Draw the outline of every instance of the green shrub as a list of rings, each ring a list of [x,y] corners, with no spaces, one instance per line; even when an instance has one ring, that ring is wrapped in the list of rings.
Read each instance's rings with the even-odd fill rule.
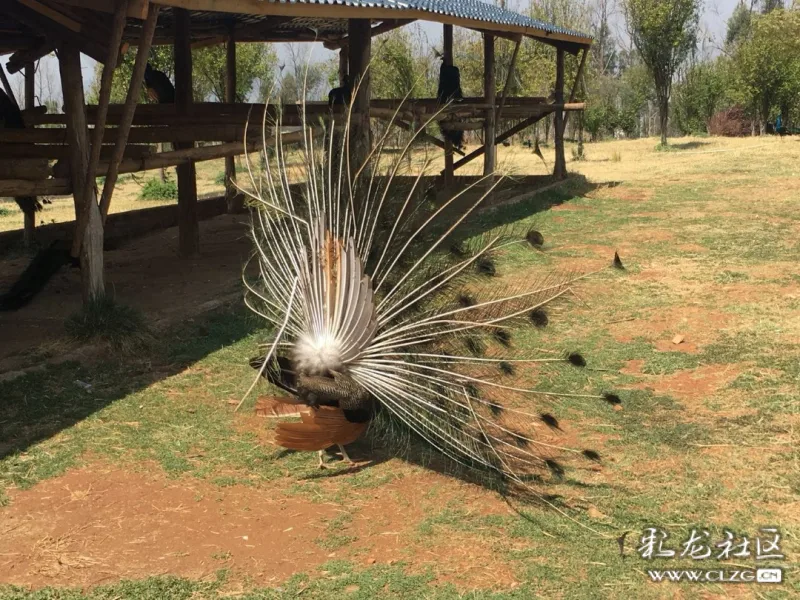
[[[168,177],[164,182],[159,178],[154,178],[145,182],[140,193],[140,200],[177,200],[178,196],[178,192],[177,183],[172,179]]]

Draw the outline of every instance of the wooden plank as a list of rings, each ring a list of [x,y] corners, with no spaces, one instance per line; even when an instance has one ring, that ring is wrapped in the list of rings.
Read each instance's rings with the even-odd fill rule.
[[[199,251],[199,225],[197,211],[197,198],[196,173],[194,162],[177,166],[179,226],[179,254],[183,257],[195,256]],[[189,114],[193,100],[192,81],[191,18],[188,10],[181,8],[173,10],[175,25],[174,55],[175,59],[175,97],[178,114]],[[185,145],[176,143],[176,150],[194,148],[194,141]]]
[[[131,129],[128,139],[129,143],[140,144],[161,143],[165,142],[180,143],[192,143],[197,141],[220,142],[242,140],[246,129],[244,125],[220,125],[216,126],[196,125],[197,126],[155,127],[139,127]],[[65,128],[32,129],[26,130],[5,130],[0,127],[0,143],[15,144],[67,144],[67,133]],[[118,128],[106,128],[103,138],[103,144],[114,144],[118,136]],[[252,124],[247,129],[248,135],[261,135],[261,123]]]
[[[37,158],[4,158],[0,163],[0,179],[17,179],[40,180],[46,179],[50,176],[51,170],[47,159]]]
[[[82,27],[81,23],[35,0],[15,0],[38,13],[59,24],[68,29],[78,33],[82,32]]]
[[[559,109],[555,113],[555,130],[554,134],[556,158],[555,156],[554,177],[557,179],[563,179],[567,176],[564,140],[564,111]],[[557,48],[555,99],[555,104],[563,104],[564,100],[564,84],[565,56],[563,50]]]
[[[61,178],[56,179],[37,180],[7,179],[0,179],[0,197],[39,196],[60,196],[72,194],[72,186],[69,179]]]
[[[262,0],[158,0],[158,4],[167,5],[197,11],[236,13],[254,15],[275,15],[312,18],[388,20],[401,18],[443,23],[478,30],[486,30],[506,34],[517,33],[536,38],[546,43],[568,42],[587,47],[591,45],[593,38],[557,32],[550,32],[540,28],[508,24],[495,24],[480,20],[446,15],[429,11],[368,6],[355,6],[314,3],[267,2]]]
[[[64,144],[2,144],[0,148],[0,158],[4,159],[11,158],[62,160],[68,160],[68,147]],[[128,144],[125,149],[125,158],[140,158],[152,155],[155,151],[155,146]],[[106,162],[110,160],[113,150],[112,146],[104,145],[101,150],[100,160]],[[55,175],[59,177],[66,177],[69,170],[65,170],[62,175]]]
[[[106,0],[59,0],[60,3],[101,12],[112,14],[114,13],[114,5]],[[128,17],[143,20],[147,17],[149,4],[148,0],[129,0],[126,13]]]
[[[496,166],[496,145],[494,141],[496,136],[495,105],[496,88],[495,67],[495,37],[487,32],[484,36],[484,96],[491,107],[487,111],[484,132],[484,138],[486,150],[484,156],[484,175],[489,175],[495,172]]]

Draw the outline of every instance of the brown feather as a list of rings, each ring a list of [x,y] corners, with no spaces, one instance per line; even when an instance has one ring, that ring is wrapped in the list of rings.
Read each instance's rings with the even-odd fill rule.
[[[346,445],[352,443],[361,436],[366,429],[368,423],[352,423],[348,421],[341,409],[332,407],[321,407],[300,414],[301,422],[280,422],[276,428],[275,443],[287,449],[311,451],[322,450],[337,444]]]
[[[299,417],[302,409],[308,410],[303,406],[301,406],[294,402],[292,398],[276,396],[260,396],[257,400],[255,407],[255,413],[259,416],[268,418]]]

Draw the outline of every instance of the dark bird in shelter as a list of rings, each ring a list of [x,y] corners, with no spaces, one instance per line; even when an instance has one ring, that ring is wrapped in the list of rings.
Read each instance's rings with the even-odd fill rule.
[[[145,69],[144,80],[148,95],[151,101],[161,104],[175,104],[175,88],[168,76],[164,73],[153,68],[148,61]]]
[[[350,105],[352,94],[352,88],[349,81],[346,81],[345,85],[343,86],[331,89],[328,95],[328,106],[331,107],[341,105]]]
[[[562,453],[552,438],[561,434],[553,403],[554,397],[574,397],[590,402],[619,403],[618,395],[569,390],[570,379],[559,380],[558,374],[587,364],[580,353],[513,343],[517,329],[532,337],[548,323],[543,308],[561,302],[583,276],[542,272],[503,279],[500,256],[512,246],[539,252],[541,237],[522,225],[468,234],[476,221],[467,217],[492,193],[487,189],[472,203],[431,215],[423,194],[394,180],[402,153],[384,153],[385,138],[378,138],[358,176],[329,166],[344,149],[334,152],[308,135],[301,155],[306,187],[290,192],[282,146],[275,147],[276,159],[267,163],[264,188],[254,192],[251,232],[258,269],[245,276],[245,304],[270,325],[271,338],[250,364],[259,374],[249,391],[264,377],[283,393],[270,399],[267,413],[276,416],[296,415],[300,421],[279,420],[275,430],[275,442],[286,449],[321,452],[336,445],[342,450],[372,427],[378,431],[389,422],[461,465],[495,474],[508,484],[533,492],[529,483],[534,475],[563,476]],[[542,386],[521,383],[515,378],[525,371],[542,373]],[[597,451],[570,453],[579,460],[592,460]],[[359,194],[360,210],[352,211],[352,198]]]
[[[441,106],[450,102],[459,102],[463,101],[463,94],[460,83],[460,72],[458,68],[452,65],[448,65],[443,62],[440,68],[437,96],[438,101]],[[457,149],[461,149],[464,144],[464,130],[448,128],[446,123],[442,122],[440,128],[443,136]]]
[[[0,123],[4,129],[25,129],[25,124],[22,113],[16,103],[0,88]],[[16,203],[28,219],[35,219],[35,213],[41,211],[43,207],[42,203],[34,196],[23,196],[15,198]]]

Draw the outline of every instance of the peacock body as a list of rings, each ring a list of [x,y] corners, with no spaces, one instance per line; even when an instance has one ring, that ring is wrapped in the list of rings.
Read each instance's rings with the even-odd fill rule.
[[[376,411],[386,413],[440,453],[463,465],[491,471],[521,485],[540,469],[564,473],[557,458],[567,452],[598,461],[598,453],[560,447],[555,438],[562,432],[552,406],[566,396],[618,403],[618,396],[538,390],[535,379],[586,366],[582,355],[532,349],[515,343],[515,333],[524,327],[535,333],[547,324],[550,307],[568,296],[579,275],[545,273],[536,277],[500,277],[497,268],[497,256],[514,249],[539,252],[544,241],[541,233],[508,227],[475,234],[476,212],[501,180],[485,177],[432,208],[421,183],[429,162],[417,166],[417,175],[401,174],[401,166],[415,139],[410,139],[401,152],[384,153],[388,133],[377,137],[364,164],[349,165],[349,121],[320,135],[305,123],[300,171],[291,173],[280,139],[280,122],[273,128],[275,153],[258,178],[252,173],[252,235],[258,275],[245,278],[247,306],[273,326],[274,339],[265,346],[266,354],[250,362],[264,377],[291,395],[284,402],[300,410],[301,422],[280,422],[275,437],[282,447],[317,451],[362,435]]]

